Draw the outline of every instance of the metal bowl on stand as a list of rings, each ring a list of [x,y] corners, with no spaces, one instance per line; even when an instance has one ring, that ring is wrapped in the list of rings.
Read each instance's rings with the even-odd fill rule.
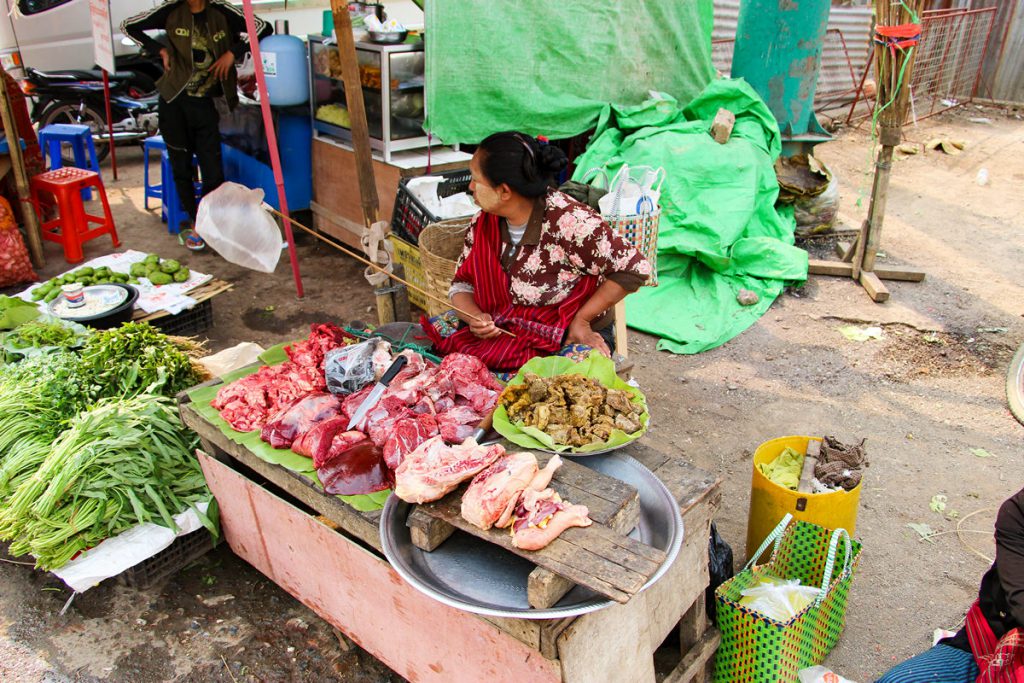
[[[371,42],[381,44],[403,44],[408,36],[408,30],[393,32],[380,32],[367,30]]]

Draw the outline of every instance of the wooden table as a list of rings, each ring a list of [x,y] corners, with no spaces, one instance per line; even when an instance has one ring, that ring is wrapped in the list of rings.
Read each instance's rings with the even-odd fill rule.
[[[180,410],[183,423],[199,434],[205,453],[199,457],[210,487],[218,501],[224,535],[233,551],[406,679],[419,682],[544,681],[627,683],[655,681],[654,651],[674,632],[678,633],[681,660],[663,681],[674,683],[703,679],[720,637],[706,623],[704,593],[708,583],[708,537],[710,524],[720,504],[719,478],[639,443],[626,450],[658,475],[680,503],[686,534],[678,558],[663,578],[628,602],[575,618],[548,620],[486,618],[443,605],[409,586],[383,558],[378,529],[379,513],[360,513],[337,498],[324,495],[299,475],[261,460],[204,419],[184,398]]]

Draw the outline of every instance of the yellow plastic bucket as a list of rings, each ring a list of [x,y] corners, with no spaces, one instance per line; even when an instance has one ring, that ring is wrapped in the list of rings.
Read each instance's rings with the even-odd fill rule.
[[[828,529],[845,528],[850,534],[854,534],[862,482],[852,490],[813,494],[794,491],[772,482],[760,471],[759,464],[767,464],[778,457],[787,447],[806,454],[808,442],[813,439],[820,442],[820,438],[804,436],[787,436],[766,441],[758,447],[753,456],[753,467],[746,550],[748,559],[787,513],[792,514],[795,519],[812,523]]]

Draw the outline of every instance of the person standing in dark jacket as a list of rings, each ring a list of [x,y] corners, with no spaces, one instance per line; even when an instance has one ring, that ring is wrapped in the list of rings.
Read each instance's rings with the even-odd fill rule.
[[[160,130],[166,144],[176,189],[183,206],[194,226],[197,208],[193,186],[193,155],[198,158],[205,196],[223,182],[218,113],[212,98],[223,95],[230,109],[237,105],[235,60],[241,60],[249,49],[248,40],[241,37],[247,32],[244,16],[239,9],[221,0],[172,0],[125,20],[120,29],[149,52],[160,54],[165,72],[157,82]],[[180,237],[189,249],[203,249],[203,241],[190,230]],[[256,16],[257,40],[273,32],[266,22]],[[145,32],[165,30],[168,45],[164,46]]]
[[[877,683],[974,683],[981,680],[1020,683],[1024,683],[1024,488],[1001,505],[995,525],[996,560],[981,580],[978,599],[968,613],[965,627],[954,636],[943,640],[926,652],[896,666],[880,678]]]

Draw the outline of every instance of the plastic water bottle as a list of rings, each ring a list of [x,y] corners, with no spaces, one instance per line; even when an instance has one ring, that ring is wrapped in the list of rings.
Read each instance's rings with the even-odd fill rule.
[[[987,168],[982,167],[978,172],[976,178],[976,183],[980,186],[986,186],[989,181],[989,173]]]

